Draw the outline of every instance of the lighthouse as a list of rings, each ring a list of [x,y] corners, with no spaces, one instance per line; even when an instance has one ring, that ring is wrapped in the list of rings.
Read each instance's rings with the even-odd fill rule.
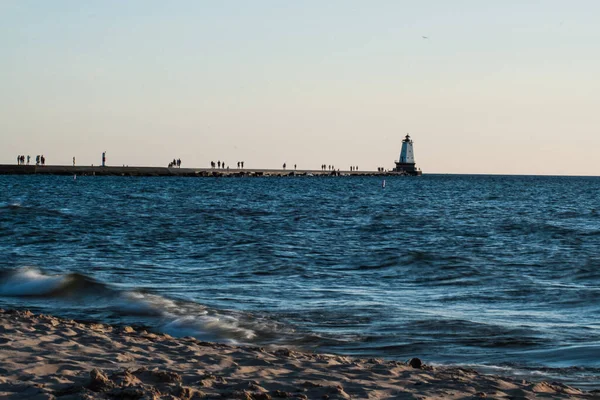
[[[408,175],[416,176],[421,175],[422,172],[416,168],[415,160],[414,155],[413,142],[408,133],[402,142],[402,146],[400,154],[399,161],[395,162],[396,166],[394,169],[395,172],[399,172]]]

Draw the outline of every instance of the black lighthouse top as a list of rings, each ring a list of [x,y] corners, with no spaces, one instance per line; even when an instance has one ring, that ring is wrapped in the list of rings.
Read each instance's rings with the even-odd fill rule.
[[[404,142],[410,143],[411,141],[410,136],[408,133],[403,141]]]

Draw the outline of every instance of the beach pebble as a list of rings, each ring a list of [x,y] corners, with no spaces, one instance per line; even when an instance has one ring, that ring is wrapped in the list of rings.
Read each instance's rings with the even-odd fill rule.
[[[290,350],[286,348],[282,348],[284,349],[279,349],[274,352],[275,355],[287,357],[291,357],[294,353]]]
[[[423,367],[423,365],[422,361],[418,358],[412,358],[408,361],[408,365],[412,367],[413,368],[419,369]]]

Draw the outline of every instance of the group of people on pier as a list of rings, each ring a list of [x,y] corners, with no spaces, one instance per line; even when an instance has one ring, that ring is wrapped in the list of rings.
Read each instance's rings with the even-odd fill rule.
[[[222,163],[220,160],[215,163],[214,161],[211,161],[211,168],[225,169],[226,167],[226,165],[224,161]],[[242,164],[243,166],[243,163]]]
[[[181,159],[173,159],[173,161],[168,164],[168,168],[176,167],[179,168],[181,167]]]
[[[336,171],[335,167],[334,165],[330,165],[322,164],[321,166],[321,170],[326,171],[324,170]],[[350,171],[358,171],[358,166],[350,166]]]
[[[30,155],[24,156],[26,155],[18,155],[17,158],[17,165],[30,165],[30,161],[31,157]],[[36,158],[36,165],[45,165],[46,160],[44,155],[37,155]]]
[[[17,157],[17,165],[30,165],[31,156],[19,155]],[[212,161],[210,162],[211,168],[225,169],[229,170],[229,168],[224,161],[218,161],[216,162]],[[45,155],[37,155],[35,159],[37,166],[41,165],[44,166],[46,162]],[[173,159],[168,165],[168,168],[181,167],[181,158],[177,159]],[[321,171],[337,171],[334,165],[321,164]],[[245,161],[237,161],[237,169],[243,169]],[[350,172],[354,172],[358,171],[358,166],[350,166]],[[378,167],[377,172],[386,172],[386,169],[382,167]],[[105,152],[102,156],[103,165],[105,165]],[[286,162],[282,166],[284,171],[288,167]],[[74,167],[76,164],[76,160],[73,156],[72,163]],[[294,171],[298,166],[294,163]]]
[[[216,163],[213,161],[210,162],[211,168],[216,169],[214,168],[223,169],[229,169],[229,166],[223,161],[218,160]],[[237,168],[239,169],[243,169],[244,167],[244,161],[238,161],[237,164]]]

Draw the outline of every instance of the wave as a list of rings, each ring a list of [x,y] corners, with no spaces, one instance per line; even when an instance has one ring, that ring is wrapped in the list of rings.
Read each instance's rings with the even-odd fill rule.
[[[49,274],[36,268],[26,267],[22,268],[0,271],[0,296],[12,298],[30,298],[29,303],[40,298],[40,309],[61,315],[61,303],[68,315],[71,304],[77,304],[78,309],[90,310],[107,318],[114,318],[123,323],[137,323],[177,337],[192,336],[199,339],[232,343],[261,344],[276,342],[281,338],[285,340],[303,342],[302,334],[294,329],[262,316],[231,310],[217,310],[195,302],[173,299],[139,290],[124,290],[96,280],[88,276],[77,273]],[[51,298],[53,307],[58,307],[51,310],[45,310],[45,305]]]
[[[58,297],[71,295],[86,294],[101,290],[111,291],[107,286],[81,274],[75,273],[56,275],[48,275],[43,273],[38,269],[26,267],[21,269],[0,272],[0,296],[13,296],[17,297],[21,296],[40,297]]]

